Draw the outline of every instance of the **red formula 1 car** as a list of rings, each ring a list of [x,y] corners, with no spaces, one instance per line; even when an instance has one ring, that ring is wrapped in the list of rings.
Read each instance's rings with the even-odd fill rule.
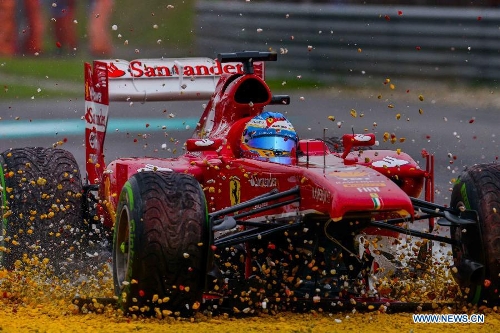
[[[85,65],[86,181],[82,182],[77,163],[69,152],[52,148],[27,148],[11,149],[1,154],[3,206],[2,264],[9,268],[27,252],[52,259],[56,272],[66,272],[94,246],[107,238],[112,244],[113,277],[117,302],[127,313],[186,314],[207,304],[212,308],[227,306],[237,312],[307,307],[317,304],[344,305],[388,304],[400,298],[411,299],[391,285],[394,281],[436,274],[430,240],[451,245],[454,263],[450,268],[467,301],[498,301],[500,244],[500,166],[480,165],[467,169],[455,184],[449,208],[433,204],[433,156],[426,155],[425,171],[407,154],[397,151],[372,149],[376,142],[374,134],[346,134],[338,142],[320,139],[299,139],[292,124],[281,113],[269,111],[268,105],[290,103],[288,95],[273,96],[264,79],[265,62],[277,60],[277,54],[270,52],[221,53],[216,60],[203,58],[96,61]],[[103,153],[110,101],[161,101],[210,99],[192,136],[186,142],[184,155],[166,159],[142,157],[120,158],[106,165]],[[433,234],[434,220],[452,230],[449,237]],[[428,220],[428,229],[422,232],[407,227],[415,220]]]

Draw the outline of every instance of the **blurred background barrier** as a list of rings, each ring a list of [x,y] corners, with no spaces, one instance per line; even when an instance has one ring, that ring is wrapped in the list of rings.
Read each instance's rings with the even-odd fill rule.
[[[379,83],[381,78],[438,79],[468,84],[497,82],[500,77],[500,9],[492,7],[487,8],[366,5],[358,5],[327,3],[300,3],[237,1],[197,1],[196,6],[196,47],[199,54],[210,56],[222,51],[226,52],[246,50],[274,50],[282,54],[276,64],[269,66],[268,70],[285,78],[307,77],[327,83],[367,83],[372,79]]]
[[[4,19],[0,34],[0,84],[9,87],[9,96],[33,96],[34,83],[48,78],[71,81],[73,85],[81,84],[83,79],[82,62],[98,58],[121,58],[126,59],[193,56],[216,57],[217,53],[247,50],[274,50],[280,53],[279,61],[268,66],[268,77],[276,87],[286,81],[287,87],[302,86],[340,85],[358,87],[378,85],[387,79],[396,80],[408,79],[417,82],[441,82],[448,85],[486,86],[496,89],[500,71],[500,0],[423,0],[407,1],[413,5],[400,5],[398,0],[372,0],[368,6],[361,0],[168,0],[151,0],[139,5],[136,0],[117,0],[108,21],[102,13],[91,13],[88,1],[75,1],[75,18],[63,24],[57,14],[69,13],[61,6],[54,7],[55,1],[43,2],[36,0],[0,0],[0,18]],[[32,23],[25,3],[43,4],[43,8],[39,13],[44,23],[44,32],[40,47],[27,48],[25,42],[30,40]],[[111,39],[109,49],[96,52],[91,47],[94,41],[89,31],[98,26]],[[76,30],[76,43],[66,41],[56,33],[59,24],[64,31]],[[59,84],[53,91],[58,93],[71,84]]]

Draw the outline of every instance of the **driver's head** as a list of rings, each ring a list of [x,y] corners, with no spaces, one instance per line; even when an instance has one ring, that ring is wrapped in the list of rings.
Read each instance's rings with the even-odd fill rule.
[[[265,111],[251,119],[246,125],[242,134],[241,145],[242,157],[244,157],[285,164],[294,164],[296,157],[295,157],[298,138],[293,126],[281,113]]]

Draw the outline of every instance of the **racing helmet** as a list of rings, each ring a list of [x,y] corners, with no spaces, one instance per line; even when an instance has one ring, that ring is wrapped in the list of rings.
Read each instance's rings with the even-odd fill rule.
[[[243,157],[285,164],[293,164],[296,159],[296,149],[298,141],[298,137],[293,126],[281,113],[265,111],[251,119],[246,125],[243,131],[241,141],[241,155]]]

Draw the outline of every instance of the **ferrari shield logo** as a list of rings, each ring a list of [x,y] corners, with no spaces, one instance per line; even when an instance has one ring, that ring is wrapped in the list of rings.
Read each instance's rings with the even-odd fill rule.
[[[231,205],[235,205],[240,203],[240,199],[241,189],[240,182],[238,178],[235,177],[230,180],[230,197]]]

